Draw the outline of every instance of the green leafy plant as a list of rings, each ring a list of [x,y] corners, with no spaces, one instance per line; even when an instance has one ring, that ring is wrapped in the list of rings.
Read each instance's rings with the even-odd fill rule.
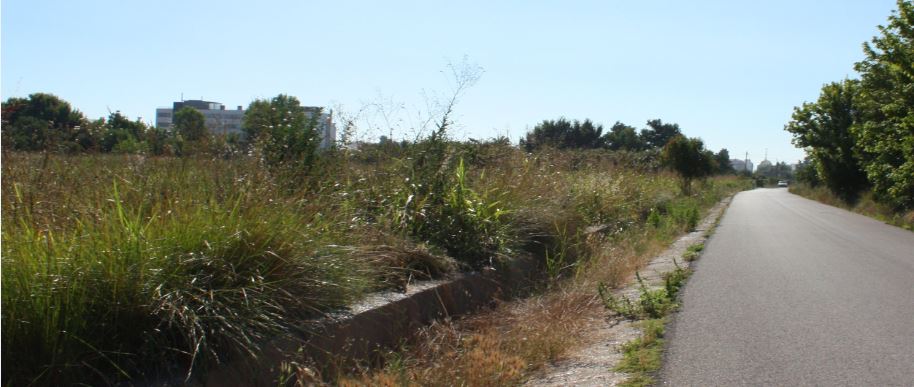
[[[653,227],[657,228],[660,227],[662,222],[662,218],[659,212],[660,211],[655,208],[651,208],[650,212],[647,219],[647,223]]]
[[[654,380],[649,374],[660,369],[662,356],[665,319],[657,318],[641,322],[642,336],[622,345],[623,359],[614,370],[631,374],[627,380],[619,385],[624,386],[648,386],[653,384]]]
[[[697,243],[689,246],[686,251],[682,254],[682,258],[687,262],[691,262],[698,259],[700,255],[704,248],[704,243]]]
[[[636,303],[624,295],[618,298],[612,295],[606,286],[602,283],[598,285],[598,292],[606,308],[626,318],[632,319],[653,318],[659,318],[664,316],[672,310],[676,308],[675,297],[675,293],[679,288],[684,277],[680,276],[666,281],[666,287],[657,289],[650,289],[645,283],[638,272],[636,276],[639,286],[639,297]]]
[[[678,296],[679,292],[687,279],[691,276],[693,270],[686,268],[682,268],[674,259],[674,264],[676,265],[676,269],[671,272],[665,273],[663,277],[664,279],[664,288],[669,302],[674,302]]]

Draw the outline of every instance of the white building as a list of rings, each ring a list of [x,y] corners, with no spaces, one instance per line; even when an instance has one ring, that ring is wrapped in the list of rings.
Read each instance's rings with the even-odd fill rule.
[[[219,134],[242,133],[242,124],[244,113],[242,106],[238,106],[236,110],[226,110],[222,103],[198,100],[185,100],[187,101],[174,102],[172,108],[160,108],[156,109],[156,127],[165,128],[169,128],[172,126],[174,113],[185,107],[191,107],[201,112],[205,119],[205,125],[210,132],[214,134]]]
[[[734,170],[738,172],[747,171],[750,173],[752,173],[754,169],[754,166],[751,160],[745,159],[747,160],[737,159],[731,159],[730,162]]]
[[[199,100],[188,100],[173,103],[173,108],[156,108],[156,127],[163,128],[170,128],[173,124],[174,113],[185,107],[191,107],[201,112],[205,119],[205,125],[211,133],[224,135],[235,133],[242,135],[243,120],[245,111],[240,105],[234,110],[226,110],[222,103]],[[336,140],[336,129],[332,119],[332,110],[328,113],[319,107],[307,106],[302,109],[310,120],[319,111],[320,115],[317,119],[317,127],[321,136],[320,149],[326,149],[332,147]]]

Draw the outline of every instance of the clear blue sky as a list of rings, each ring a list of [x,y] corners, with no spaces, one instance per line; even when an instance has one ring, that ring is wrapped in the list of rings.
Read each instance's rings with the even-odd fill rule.
[[[78,1],[2,0],[2,32],[2,99],[46,91],[60,96],[92,118],[106,116],[109,108],[151,122],[156,109],[181,98],[220,101],[231,108],[281,93],[297,96],[304,104],[328,106],[352,115],[362,110],[360,136],[369,139],[388,133],[386,121],[394,128],[394,138],[410,136],[431,99],[447,94],[450,84],[442,72],[449,61],[460,62],[464,56],[486,70],[477,83],[464,94],[457,107],[458,137],[488,138],[507,133],[514,141],[543,118],[589,118],[610,127],[616,120],[640,128],[652,117],[679,123],[687,135],[704,139],[710,149],[728,148],[733,156],[748,153],[757,164],[767,147],[770,159],[793,162],[802,157],[783,128],[796,104],[815,99],[822,84],[856,76],[851,66],[862,57],[861,44],[876,34],[895,6],[894,0],[818,1],[807,0],[743,1],[390,1]],[[371,104],[386,105],[390,120],[362,108]]]

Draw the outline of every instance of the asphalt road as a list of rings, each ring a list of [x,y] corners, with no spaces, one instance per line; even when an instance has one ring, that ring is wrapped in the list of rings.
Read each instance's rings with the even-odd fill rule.
[[[740,193],[734,199],[696,266],[696,271],[683,290],[682,307],[673,317],[667,332],[667,350],[659,379],[666,385],[710,386],[715,385],[799,385],[914,386],[914,233],[884,224],[869,218],[802,198],[781,189],[759,189]]]

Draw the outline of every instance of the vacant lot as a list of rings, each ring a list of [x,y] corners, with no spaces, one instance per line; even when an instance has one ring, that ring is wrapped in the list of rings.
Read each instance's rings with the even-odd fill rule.
[[[256,156],[172,158],[108,155],[64,156],[14,153],[4,154],[2,190],[3,316],[3,355],[4,383],[114,382],[147,377],[163,372],[198,372],[233,357],[255,355],[263,339],[287,331],[304,320],[341,308],[374,290],[403,288],[409,281],[492,265],[528,252],[531,241],[546,241],[541,266],[553,281],[595,270],[594,280],[612,283],[631,270],[630,262],[611,267],[593,258],[615,245],[644,250],[622,242],[640,233],[671,237],[697,220],[699,209],[741,183],[733,179],[709,179],[690,197],[681,196],[675,177],[658,169],[650,153],[551,151],[529,154],[502,143],[420,144],[326,154],[306,175],[269,171]]]

